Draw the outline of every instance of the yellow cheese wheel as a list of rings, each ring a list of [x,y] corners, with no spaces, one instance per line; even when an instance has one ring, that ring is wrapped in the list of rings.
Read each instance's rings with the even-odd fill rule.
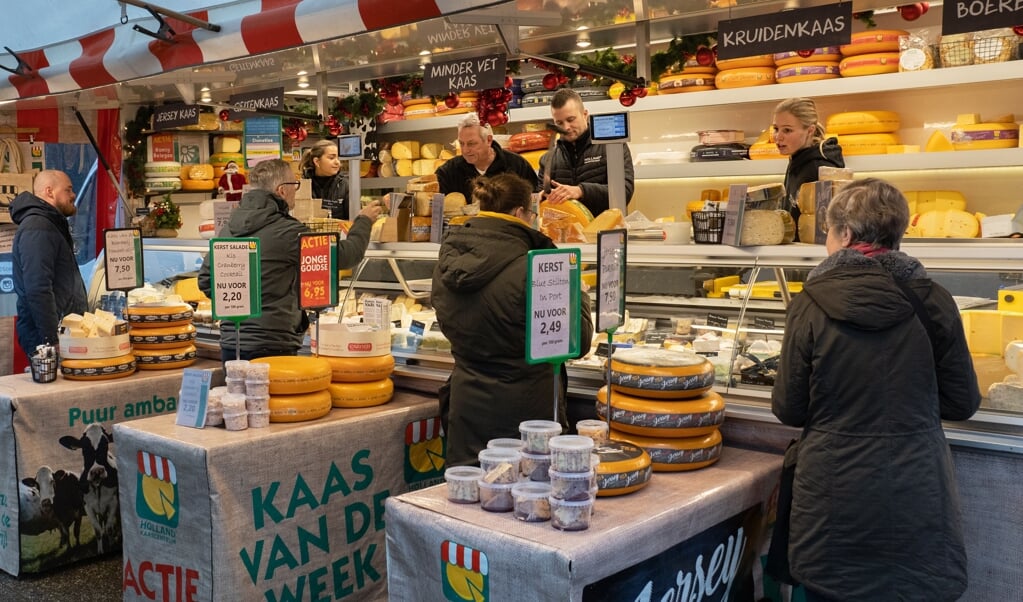
[[[127,306],[125,313],[128,322],[131,328],[162,327],[192,323],[193,311],[191,306],[187,304],[140,303]]]
[[[366,357],[337,357],[320,355],[319,358],[327,361],[331,366],[331,382],[353,383],[375,381],[386,378],[393,372],[395,363],[393,355],[389,354]]]
[[[843,59],[838,67],[843,77],[853,77],[898,72],[899,52],[888,52],[880,53],[856,55]]]
[[[692,72],[687,68],[685,72],[681,74],[662,76],[657,86],[659,94],[670,94],[687,92],[711,90],[715,89],[714,82],[714,70],[709,73],[698,73]]]
[[[954,151],[955,149],[950,142],[941,131],[934,131],[929,138],[925,146],[925,152],[939,152]]]
[[[775,65],[773,53],[752,56],[729,59],[720,59],[716,60],[716,66],[719,71],[747,68],[752,68],[771,67],[773,72]]]
[[[529,163],[534,170],[539,170],[540,166],[540,158],[547,152],[546,148],[545,150],[525,151],[518,154]]]
[[[192,323],[173,326],[137,328],[130,331],[129,334],[132,346],[136,349],[165,349],[185,346],[193,342],[196,336],[196,329]]]
[[[611,359],[611,375],[610,382],[614,390],[625,394],[657,399],[684,399],[696,397],[710,390],[714,383],[714,366],[707,358],[688,351],[678,351],[659,348],[632,348],[616,350]]]
[[[773,54],[774,65],[779,67],[791,64],[800,63],[808,63],[826,61],[832,62],[837,62],[841,60],[841,53],[839,47],[823,47],[814,49],[810,55],[805,57],[801,55],[796,51],[790,51]]]
[[[413,119],[431,117],[436,115],[435,107],[431,104],[424,104],[420,105],[415,105],[410,107],[406,107],[404,111],[404,115],[406,119]]]
[[[787,65],[776,69],[775,78],[778,83],[792,83],[806,81],[812,81],[837,78],[840,77],[839,69],[837,61],[816,61],[814,62],[804,62]]]
[[[134,354],[126,354],[119,357],[99,359],[72,359],[62,358],[60,362],[60,368],[63,377],[70,380],[102,380],[118,378],[129,376],[136,371],[136,360]]]
[[[903,193],[907,200],[911,214],[937,210],[953,210],[966,211],[966,198],[960,191],[932,190],[930,191],[904,191]]]
[[[196,164],[190,166],[187,179],[190,180],[212,180],[213,176],[213,168],[212,164]]]
[[[729,89],[774,84],[775,82],[775,68],[771,67],[745,67],[719,71],[715,78],[715,85],[717,89]]]
[[[611,401],[611,426],[623,432],[655,437],[691,437],[704,435],[718,428],[725,420],[725,400],[714,391],[708,391],[698,398],[681,401],[648,399],[612,390]],[[596,408],[598,417],[606,420],[607,404],[607,388],[605,384],[596,394]]]
[[[877,133],[873,134],[853,134],[837,136],[838,142],[841,147],[844,156],[878,154],[887,154],[887,147],[891,145],[896,145],[900,143],[898,135],[890,133]]]
[[[387,403],[392,399],[394,390],[393,381],[389,378],[365,382],[333,382],[328,387],[333,407],[344,408],[360,408],[377,406]]]
[[[695,470],[711,465],[719,459],[722,449],[722,436],[716,427],[712,432],[701,436],[674,438],[664,438],[648,437],[622,432],[612,429],[609,435],[610,439],[632,443],[642,448],[650,455],[653,472],[667,472]]]
[[[544,201],[539,204],[538,211],[542,217],[547,209],[551,209],[569,214],[575,217],[584,228],[587,225],[593,220],[593,216],[587,207],[577,200],[570,200],[565,202],[555,204],[548,201]]]
[[[907,230],[906,237],[943,238],[977,238],[980,233],[980,223],[975,215],[961,210],[953,209],[946,210],[932,210],[912,215]]]
[[[909,34],[903,30],[869,30],[851,34],[850,43],[840,47],[841,55],[848,56],[877,53],[895,53],[895,59],[896,71],[898,66],[899,38]]]
[[[272,390],[269,402],[270,422],[297,422],[318,419],[327,415],[332,409],[330,392],[325,389],[312,392],[293,394],[274,394]]]
[[[187,191],[209,191],[215,189],[216,182],[212,179],[190,179],[188,180],[182,180],[181,185],[181,189]]]
[[[958,151],[971,150],[1011,148],[1019,147],[1019,127],[1014,123],[979,123],[970,125],[955,125],[950,132],[950,140],[954,149]]]
[[[786,157],[780,153],[775,143],[770,140],[765,141],[759,141],[752,144],[749,149],[749,158],[752,160],[782,159]]]
[[[234,161],[240,168],[244,166],[244,155],[239,152],[224,152],[220,153],[216,153],[210,156],[210,164],[216,167],[224,167],[229,162]]]
[[[432,105],[433,101],[431,97],[427,96],[427,97],[408,98],[402,100],[402,105],[406,108],[421,105]]]
[[[837,113],[829,116],[825,121],[825,130],[831,135],[882,133],[894,132],[899,129],[900,125],[899,115],[892,111],[856,111]]]
[[[196,359],[196,349],[194,345],[189,344],[182,346],[163,349],[133,349],[138,369],[143,370],[157,370],[181,368],[191,365]]]
[[[332,369],[330,362],[321,357],[297,356],[270,356],[251,360],[255,363],[265,363],[270,365],[269,375],[271,395],[291,395],[325,390],[331,381]]]
[[[645,450],[634,444],[622,441],[607,441],[592,450],[599,456],[600,461],[596,469],[597,475],[598,497],[608,497],[622,495],[638,491],[648,484],[652,473],[651,458]]]

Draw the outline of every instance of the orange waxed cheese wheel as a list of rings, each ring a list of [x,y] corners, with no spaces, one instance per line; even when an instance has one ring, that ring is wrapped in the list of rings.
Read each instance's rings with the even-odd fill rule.
[[[672,438],[647,437],[618,431],[611,429],[609,439],[632,443],[644,449],[650,455],[653,472],[688,471],[706,467],[716,462],[720,457],[722,449],[722,437],[719,430],[715,429],[709,433],[701,436]]]
[[[303,356],[270,356],[252,360],[253,363],[266,363],[270,365],[269,375],[271,396],[276,395],[290,395],[315,392],[325,390],[330,383],[332,372],[331,364],[323,358]]]
[[[661,399],[682,399],[700,396],[713,386],[715,377],[713,364],[704,357],[691,352],[657,348],[631,348],[616,350],[611,359],[611,385],[614,390],[630,395]]]
[[[375,381],[386,378],[393,372],[395,363],[393,355],[386,354],[380,356],[358,357],[335,357],[323,355],[318,357],[329,362],[332,371],[331,381],[335,383],[354,383]]]
[[[725,421],[725,401],[718,393],[710,391],[695,399],[677,401],[645,398],[626,394],[619,391],[612,391],[611,400],[612,418],[611,427],[620,431],[643,436],[658,437],[691,437],[704,435],[716,429]],[[603,386],[596,394],[597,416],[605,420],[607,411],[607,387]]]
[[[341,383],[337,382],[331,383],[328,387],[333,407],[344,408],[357,408],[372,407],[384,404],[390,401],[393,396],[394,387],[393,382],[389,377],[378,380],[358,383],[350,382]]]
[[[98,359],[74,359],[62,358],[60,362],[60,368],[63,377],[69,380],[105,380],[129,376],[136,371],[136,362],[134,354],[126,354],[119,357]]]
[[[270,422],[297,422],[318,419],[328,414],[332,408],[330,392],[325,389],[308,393],[292,394],[271,394],[269,401]]]

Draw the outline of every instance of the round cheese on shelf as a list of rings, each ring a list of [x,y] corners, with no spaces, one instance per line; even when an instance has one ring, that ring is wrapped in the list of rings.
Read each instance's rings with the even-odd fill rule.
[[[772,72],[775,65],[773,54],[763,54],[759,55],[729,59],[716,59],[716,66],[719,71],[730,70],[744,68],[771,68]]]
[[[270,422],[297,422],[318,419],[327,415],[332,409],[330,392],[325,389],[313,392],[290,394],[274,394],[272,390],[269,402]]]
[[[954,149],[958,151],[972,150],[1012,148],[1019,146],[1019,126],[1014,123],[979,123],[967,125],[955,125],[950,132],[950,140]]]
[[[188,191],[210,191],[215,188],[216,182],[211,179],[190,179],[181,181],[181,190]]]
[[[611,357],[611,384],[613,389],[626,394],[650,398],[667,399],[682,399],[696,397],[710,390],[714,383],[714,368],[712,363],[704,357],[691,352],[658,348],[618,348]]]
[[[133,353],[136,359],[138,370],[160,370],[187,367],[196,361],[196,349],[194,345],[188,344],[182,346],[163,349],[134,349]]]
[[[386,379],[393,371],[395,364],[393,354],[376,356],[350,357],[336,357],[321,355],[319,357],[329,362],[332,371],[331,382],[338,383],[358,383]]]
[[[859,111],[843,112],[830,115],[825,121],[825,131],[830,135],[862,134],[877,133],[889,133],[897,131],[900,126],[900,119],[898,113],[891,111]]]
[[[61,372],[64,378],[71,380],[102,380],[118,378],[129,376],[136,371],[136,360],[134,355],[129,353],[118,357],[102,359],[78,359],[62,358],[60,364]]]
[[[896,71],[897,69],[899,46],[899,37],[908,35],[908,31],[900,30],[868,30],[850,35],[850,44],[839,46],[842,56],[851,56],[876,53],[895,53]]]
[[[857,134],[841,135],[837,136],[838,142],[841,147],[844,156],[878,154],[887,154],[888,146],[900,144],[898,136],[892,133],[875,133],[873,134]]]
[[[853,77],[898,72],[899,52],[884,52],[879,53],[856,55],[843,59],[839,65],[840,74],[844,77]]]
[[[611,430],[609,439],[628,442],[642,448],[650,455],[652,470],[656,472],[667,472],[695,470],[711,465],[719,459],[722,448],[722,436],[717,428],[703,436],[672,438],[663,438],[647,437]]]
[[[159,178],[180,177],[182,166],[181,162],[173,161],[157,161],[153,162],[146,162],[143,168],[145,178]]]
[[[595,447],[593,452],[599,456],[600,461],[596,469],[596,477],[598,488],[597,497],[607,497],[628,494],[639,490],[647,485],[652,475],[651,458],[645,450],[631,443],[620,441],[608,441]]]
[[[320,391],[324,391],[331,382],[332,369],[331,365],[327,360],[320,357],[298,356],[271,356],[251,360],[255,363],[266,363],[270,365],[270,395],[290,395]]]
[[[813,81],[836,78],[840,77],[839,69],[837,61],[820,61],[818,62],[806,62],[787,65],[776,69],[775,78],[778,83],[790,83],[806,81]]]
[[[809,63],[821,61],[832,61],[836,62],[841,60],[841,53],[839,47],[832,46],[813,49],[812,53],[805,56],[797,51],[790,51],[773,54],[774,64],[779,67],[796,63]]]
[[[172,192],[181,189],[182,183],[179,177],[177,175],[173,176],[153,178],[148,177],[144,180],[147,191],[154,192]]]
[[[179,347],[192,343],[196,336],[196,328],[190,323],[173,326],[135,328],[129,332],[132,346],[137,349],[163,349]]]
[[[234,162],[241,168],[245,167],[244,155],[239,152],[223,152],[219,153],[215,153],[210,156],[210,164],[215,167],[224,167],[230,162]]]
[[[663,76],[658,83],[658,94],[669,94],[711,90],[715,89],[713,72],[706,74],[692,73],[687,69],[683,74]]]
[[[162,327],[186,324],[191,323],[193,315],[193,309],[189,304],[146,303],[139,303],[126,306],[125,312],[130,328]]]
[[[312,329],[311,340],[311,348],[316,355],[338,357],[364,357],[389,355],[391,351],[389,329],[381,328],[364,324],[349,324],[339,323],[335,320],[320,319],[318,328]]]
[[[332,406],[339,408],[360,408],[377,406],[387,403],[392,399],[394,387],[393,382],[389,377],[378,380],[366,382],[332,382],[327,389],[330,393]]]
[[[683,401],[658,401],[628,395],[612,390],[611,403],[611,426],[618,430],[634,434],[657,437],[692,437],[704,435],[716,429],[725,421],[725,400],[715,392],[708,392],[698,399]],[[600,389],[596,395],[596,408],[598,417],[606,420],[607,408],[607,386]]]
[[[719,71],[715,78],[715,87],[718,89],[729,89],[774,84],[775,82],[775,67],[745,67]]]

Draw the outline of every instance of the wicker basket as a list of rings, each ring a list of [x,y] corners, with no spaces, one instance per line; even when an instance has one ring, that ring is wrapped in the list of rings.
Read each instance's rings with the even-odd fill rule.
[[[694,242],[701,244],[720,244],[722,239],[726,213],[722,211],[698,211],[692,213],[693,230]]]
[[[1004,62],[1018,58],[1019,47],[1018,36],[1000,36],[974,37],[970,39],[943,40],[939,45],[939,55],[942,67],[949,67],[998,62]]]
[[[312,218],[307,221],[303,222],[308,226],[312,232],[327,233],[344,233],[343,224],[344,220],[329,218]]]

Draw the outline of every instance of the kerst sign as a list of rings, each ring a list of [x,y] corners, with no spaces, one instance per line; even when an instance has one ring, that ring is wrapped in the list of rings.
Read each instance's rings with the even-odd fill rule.
[[[1023,23],[1023,0],[956,0],[943,3],[942,22],[942,35],[951,35],[998,28],[1012,27]]]
[[[504,86],[505,79],[506,55],[500,55],[455,60],[426,65],[423,82],[423,94],[443,96],[449,93],[470,90],[481,90],[491,88],[500,88]]]
[[[721,21],[719,25],[717,50],[719,59],[730,59],[758,55],[810,49],[848,44],[851,38],[852,2],[844,2],[839,4],[792,10],[746,18]]]

